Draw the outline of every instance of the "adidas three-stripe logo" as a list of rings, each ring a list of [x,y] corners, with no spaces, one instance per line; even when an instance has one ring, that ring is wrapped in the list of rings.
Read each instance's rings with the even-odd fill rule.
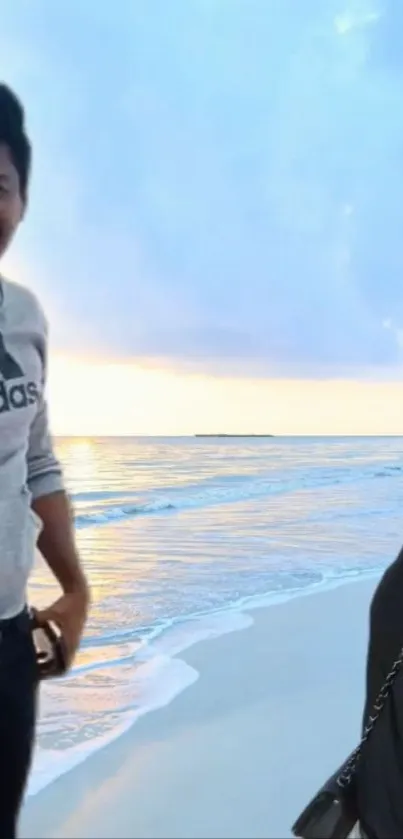
[[[16,360],[6,348],[3,336],[0,332],[0,416],[13,410],[25,408],[38,402],[39,396],[39,392],[36,383],[32,381],[16,383],[16,380],[24,378],[24,372],[19,364]]]
[[[3,378],[7,381],[24,377],[24,373],[20,366],[11,354],[6,349],[3,336],[0,332],[0,372]]]

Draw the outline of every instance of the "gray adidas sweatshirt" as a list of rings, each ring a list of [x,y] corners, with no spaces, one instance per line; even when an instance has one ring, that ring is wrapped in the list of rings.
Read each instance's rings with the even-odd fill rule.
[[[0,278],[0,619],[15,616],[25,606],[27,581],[33,563],[41,522],[31,509],[31,500],[64,488],[61,469],[53,453],[44,391],[46,374],[47,326],[44,315],[34,295],[23,287]]]

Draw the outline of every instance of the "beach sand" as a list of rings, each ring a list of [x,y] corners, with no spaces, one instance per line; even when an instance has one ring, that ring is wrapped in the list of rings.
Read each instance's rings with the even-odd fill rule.
[[[27,799],[21,822],[21,837],[143,837],[173,839],[260,837],[289,837],[291,824],[311,795],[353,748],[359,735],[363,702],[369,602],[377,580],[375,581],[356,582],[251,612],[254,622],[250,628],[197,644],[180,656],[200,673],[200,678],[168,706],[143,717],[128,732],[38,794]]]

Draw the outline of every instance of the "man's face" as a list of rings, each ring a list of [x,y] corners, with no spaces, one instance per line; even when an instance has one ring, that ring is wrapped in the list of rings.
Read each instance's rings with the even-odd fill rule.
[[[7,146],[0,144],[0,257],[4,254],[22,217],[24,208],[20,193],[19,179],[17,171],[12,162]]]

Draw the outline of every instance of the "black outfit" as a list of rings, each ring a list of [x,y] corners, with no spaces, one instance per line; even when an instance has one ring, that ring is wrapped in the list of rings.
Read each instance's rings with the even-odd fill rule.
[[[387,702],[363,752],[357,775],[358,805],[364,832],[372,839],[403,839],[403,671],[399,672]],[[370,616],[370,634],[367,667],[367,691],[364,724],[367,720],[380,689],[403,645],[403,548],[397,559],[386,571],[373,597]]]
[[[35,655],[28,613],[26,611],[14,618],[0,622],[0,835],[1,839],[15,839],[19,812],[30,767],[33,748],[36,713],[37,675]]]

